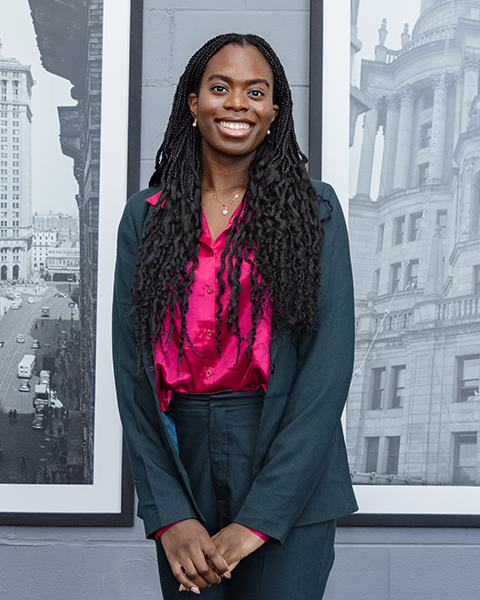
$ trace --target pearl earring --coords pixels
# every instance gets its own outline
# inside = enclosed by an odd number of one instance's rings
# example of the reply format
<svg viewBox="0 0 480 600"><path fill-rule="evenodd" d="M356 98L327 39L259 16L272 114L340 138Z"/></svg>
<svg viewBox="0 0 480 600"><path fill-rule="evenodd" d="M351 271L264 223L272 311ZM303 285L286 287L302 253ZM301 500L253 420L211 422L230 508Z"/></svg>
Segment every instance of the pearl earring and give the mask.
<svg viewBox="0 0 480 600"><path fill-rule="evenodd" d="M197 127L197 120L198 119L194 118L194 121L192 125L193 127Z"/></svg>
<svg viewBox="0 0 480 600"><path fill-rule="evenodd" d="M267 135L270 135L271 133L271 132L269 129L267 132Z"/></svg>

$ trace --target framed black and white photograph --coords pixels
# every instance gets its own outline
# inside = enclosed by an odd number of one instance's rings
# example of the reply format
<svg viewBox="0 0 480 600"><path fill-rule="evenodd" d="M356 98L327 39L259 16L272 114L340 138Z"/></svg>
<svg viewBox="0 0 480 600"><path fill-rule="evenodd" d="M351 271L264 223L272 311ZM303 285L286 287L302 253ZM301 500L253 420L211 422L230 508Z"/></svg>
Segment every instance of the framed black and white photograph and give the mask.
<svg viewBox="0 0 480 600"><path fill-rule="evenodd" d="M126 0L95 0L64 2L53 0L0 0L0 124L1 128L0 235L0 524L49 525L131 525L133 520L133 492L117 410L111 360L110 317L117 226L127 195L127 165L132 179L138 178L138 154L134 135L131 141L132 153L128 156L130 33L131 23L140 25L132 39L136 56L141 46L141 2Z"/></svg>
<svg viewBox="0 0 480 600"><path fill-rule="evenodd" d="M479 83L480 61L480 6L463 0L410 0L400 3L386 3L379 0L350 0L350 69L345 68L345 79L350 82L348 212L356 301L356 353L355 370L345 414L345 429L352 477L361 512L341 521L343 525L444 526L480 526L480 106ZM345 156L345 138L335 139L333 132L323 139L323 151L343 145L334 156ZM324 106L323 119L325 124L341 120L341 110ZM324 45L325 61L338 49L338 39ZM336 83L323 75L324 90ZM332 21L325 21L325 32L332 29Z"/></svg>

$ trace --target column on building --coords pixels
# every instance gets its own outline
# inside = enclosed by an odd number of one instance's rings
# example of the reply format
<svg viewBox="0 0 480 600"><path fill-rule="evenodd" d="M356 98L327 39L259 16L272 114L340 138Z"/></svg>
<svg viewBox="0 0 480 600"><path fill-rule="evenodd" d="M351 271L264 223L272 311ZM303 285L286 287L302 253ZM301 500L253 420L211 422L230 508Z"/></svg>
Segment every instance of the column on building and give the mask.
<svg viewBox="0 0 480 600"><path fill-rule="evenodd" d="M370 197L375 145L376 136L378 128L378 99L371 110L365 113L364 120L364 124L363 137L358 176L356 194Z"/></svg>
<svg viewBox="0 0 480 600"><path fill-rule="evenodd" d="M380 183L380 190L379 195L384 196L390 194L393 188L393 182L395 167L396 147L398 132L400 109L400 100L398 95L394 94L387 99L387 111L386 122L384 130L384 145Z"/></svg>
<svg viewBox="0 0 480 600"><path fill-rule="evenodd" d="M432 240L429 264L425 288L425 295L442 296L443 284L443 267L444 263L443 250L443 242L441 232L441 226L437 225Z"/></svg>
<svg viewBox="0 0 480 600"><path fill-rule="evenodd" d="M444 181L444 163L445 151L446 129L447 107L447 81L445 75L434 78L434 100L432 126L431 153L431 174L433 183L440 183Z"/></svg>
<svg viewBox="0 0 480 600"><path fill-rule="evenodd" d="M453 146L455 149L461 130L462 103L463 83L463 73L458 73L454 76L455 96L455 105L454 128L454 133Z"/></svg>
<svg viewBox="0 0 480 600"><path fill-rule="evenodd" d="M413 110L416 93L410 84L402 88L396 152L395 169L393 180L393 189L406 189L408 186L410 161L412 147Z"/></svg>
<svg viewBox="0 0 480 600"><path fill-rule="evenodd" d="M463 74L463 97L461 123L461 133L463 133L467 130L467 126L469 121L469 113L472 101L478 93L478 84L479 64L474 60L470 58L467 58L462 66Z"/></svg>
<svg viewBox="0 0 480 600"><path fill-rule="evenodd" d="M462 171L463 207L462 213L463 217L461 221L461 241L466 241L473 235L474 229L474 224L472 219L473 213L473 208L475 200L474 196L475 192L475 187L474 182L476 159L472 158L465 161Z"/></svg>

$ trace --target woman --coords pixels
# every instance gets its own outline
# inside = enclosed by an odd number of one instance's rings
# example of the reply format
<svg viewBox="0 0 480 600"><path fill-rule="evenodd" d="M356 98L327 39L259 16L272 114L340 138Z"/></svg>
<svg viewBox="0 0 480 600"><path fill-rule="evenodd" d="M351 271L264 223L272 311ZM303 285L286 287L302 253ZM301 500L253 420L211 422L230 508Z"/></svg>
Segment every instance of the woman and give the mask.
<svg viewBox="0 0 480 600"><path fill-rule="evenodd" d="M113 318L115 372L119 405L147 537L155 539L164 598L176 598L184 589L218 599L321 599L333 557L335 519L356 510L347 463L340 418L348 390L353 360L353 299L348 244L342 210L330 185L310 181L294 133L291 95L282 65L270 46L258 36L229 34L210 39L191 59L177 87L170 118L149 188L129 199L119 230Z"/></svg>

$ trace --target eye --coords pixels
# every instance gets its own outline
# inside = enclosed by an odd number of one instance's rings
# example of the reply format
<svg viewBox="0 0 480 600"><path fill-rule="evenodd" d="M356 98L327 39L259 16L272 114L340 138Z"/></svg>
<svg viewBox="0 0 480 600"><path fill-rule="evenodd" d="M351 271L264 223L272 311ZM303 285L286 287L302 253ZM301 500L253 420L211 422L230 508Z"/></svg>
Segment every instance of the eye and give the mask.
<svg viewBox="0 0 480 600"><path fill-rule="evenodd" d="M257 98L261 97L265 95L264 92L259 89L253 89L255 90L251 90L250 93L251 95Z"/></svg>
<svg viewBox="0 0 480 600"><path fill-rule="evenodd" d="M212 86L211 90L217 92L222 93L226 91L227 91L227 89L224 85L220 84L215 84L217 85Z"/></svg>

